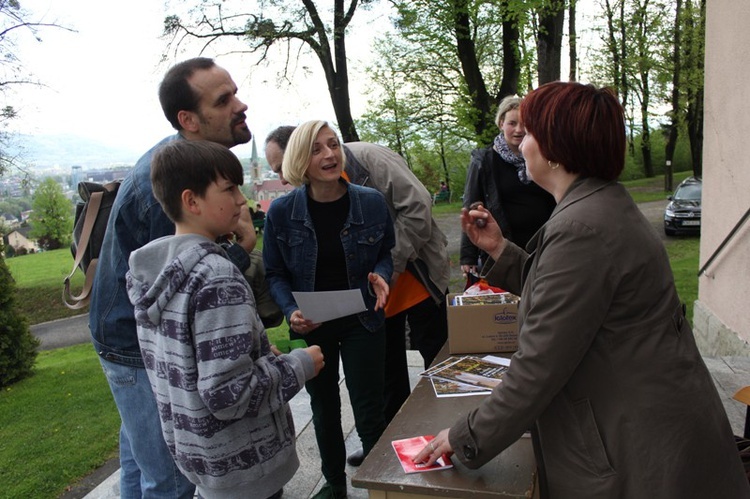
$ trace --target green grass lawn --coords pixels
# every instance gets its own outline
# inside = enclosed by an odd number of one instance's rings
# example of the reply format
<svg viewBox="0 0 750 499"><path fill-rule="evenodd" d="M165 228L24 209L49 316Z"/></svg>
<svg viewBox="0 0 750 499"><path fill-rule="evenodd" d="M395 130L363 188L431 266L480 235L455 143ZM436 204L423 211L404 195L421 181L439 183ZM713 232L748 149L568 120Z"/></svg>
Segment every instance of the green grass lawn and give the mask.
<svg viewBox="0 0 750 499"><path fill-rule="evenodd" d="M686 237L684 238L670 238L666 245L667 251L668 252L677 290L681 301L686 304L687 308L686 315L692 325L694 304L698 297L698 278L697 274L699 267L699 245L700 239L697 237Z"/></svg>
<svg viewBox="0 0 750 499"><path fill-rule="evenodd" d="M54 498L117 453L119 417L95 353L89 344L39 353L34 376L0 392L0 484L0 498ZM82 311L69 311L61 302L62 283L72 264L72 257L69 250L64 249L7 259L8 266L17 283L19 303L23 312L34 323L77 314ZM688 306L688 318L692 318L693 302L697 299L698 281L697 277L699 238L671 238L666 244L680 297ZM661 177L652 179L625 183L639 202L666 198ZM288 338L288 326L284 325L268 330L270 341ZM461 203L440 203L433 209L437 213L458 213ZM82 277L79 271L74 281L76 289L80 289ZM262 236L257 247L262 248Z"/></svg>
<svg viewBox="0 0 750 499"><path fill-rule="evenodd" d="M0 498L54 498L62 494L69 485L91 472L117 454L119 417L95 352L90 344L86 344L39 353L34 375L0 392Z"/></svg>
<svg viewBox="0 0 750 499"><path fill-rule="evenodd" d="M665 200L674 190L681 181L693 173L689 171L684 172L677 172L673 174L673 189L667 192L664 187L664 175L652 178L646 178L624 182L623 183L627 188L636 203Z"/></svg>
<svg viewBox="0 0 750 499"><path fill-rule="evenodd" d="M5 259L6 263L17 285L17 302L19 309L29 320L31 324L35 324L88 312L88 307L78 310L70 310L62 302L63 281L71 271L73 260L70 250L66 249L59 249ZM71 289L74 294L79 293L83 285L84 275L78 269L71 280Z"/></svg>

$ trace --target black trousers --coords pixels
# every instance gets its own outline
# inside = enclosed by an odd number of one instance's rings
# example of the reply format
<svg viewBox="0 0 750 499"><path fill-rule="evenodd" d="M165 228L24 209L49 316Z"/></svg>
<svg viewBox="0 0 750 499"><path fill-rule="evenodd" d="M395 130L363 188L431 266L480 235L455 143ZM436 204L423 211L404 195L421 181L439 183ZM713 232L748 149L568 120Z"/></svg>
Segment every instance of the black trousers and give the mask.
<svg viewBox="0 0 750 499"><path fill-rule="evenodd" d="M363 327L355 315L326 322L308 335L300 335L290 331L291 339L303 338L310 345L319 345L324 355L325 366L316 377L308 381L305 385L311 400L312 418L321 459L321 470L327 482L334 486L346 486L346 458L345 441L341 424L341 401L339 391L339 357L342 363L345 379L351 402L356 428L366 456L378 440L386 426L383 416L383 384L385 365L385 334L384 327L372 332Z"/></svg>
<svg viewBox="0 0 750 499"><path fill-rule="evenodd" d="M408 320L410 331L409 335L410 343L410 349L415 349L419 351L423 359L425 368L429 367L447 339L447 326L446 303L445 299L439 305L429 296L427 299L400 313L386 319L386 344L384 400L385 404L385 422L389 423L409 396L411 390L407 363L405 329Z"/></svg>

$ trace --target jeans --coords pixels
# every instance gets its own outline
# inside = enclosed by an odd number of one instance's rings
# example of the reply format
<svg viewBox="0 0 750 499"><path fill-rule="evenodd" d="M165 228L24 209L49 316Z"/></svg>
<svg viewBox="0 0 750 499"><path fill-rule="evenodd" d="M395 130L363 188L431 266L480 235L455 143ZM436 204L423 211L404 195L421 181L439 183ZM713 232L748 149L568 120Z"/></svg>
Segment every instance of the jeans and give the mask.
<svg viewBox="0 0 750 499"><path fill-rule="evenodd" d="M388 425L410 394L410 388L405 341L405 326L408 319L410 331L410 349L418 349L423 359L425 368L429 367L447 339L447 322L446 299L438 306L430 296L423 301L400 313L386 319L386 358L384 402L385 406L385 420Z"/></svg>
<svg viewBox="0 0 750 499"><path fill-rule="evenodd" d="M191 499L194 495L195 486L184 477L176 466L162 435L159 415L156 402L145 369L127 366L99 358L109 384L121 417L120 439L120 495L122 499L158 498L181 499Z"/></svg>
<svg viewBox="0 0 750 499"><path fill-rule="evenodd" d="M356 315L323 323L319 328L304 336L291 332L292 339L303 338L310 345L320 345L326 363L319 375L306 383L306 388L311 398L314 428L322 463L320 467L327 482L335 486L346 486L346 457L345 442L341 425L341 402L339 392L339 354L341 359L356 426L366 456L380 437L385 427L383 412L383 384L385 365L385 331L382 327L370 333L360 322Z"/></svg>

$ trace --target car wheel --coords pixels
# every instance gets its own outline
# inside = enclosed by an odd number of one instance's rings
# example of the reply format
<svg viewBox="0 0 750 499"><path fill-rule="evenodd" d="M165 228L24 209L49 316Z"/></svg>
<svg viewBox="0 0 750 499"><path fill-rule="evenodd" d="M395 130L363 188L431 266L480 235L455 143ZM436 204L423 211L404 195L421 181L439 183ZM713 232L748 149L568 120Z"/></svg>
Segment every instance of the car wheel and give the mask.
<svg viewBox="0 0 750 499"><path fill-rule="evenodd" d="M676 231L672 229L666 228L665 226L664 231L667 236L674 236L676 235Z"/></svg>

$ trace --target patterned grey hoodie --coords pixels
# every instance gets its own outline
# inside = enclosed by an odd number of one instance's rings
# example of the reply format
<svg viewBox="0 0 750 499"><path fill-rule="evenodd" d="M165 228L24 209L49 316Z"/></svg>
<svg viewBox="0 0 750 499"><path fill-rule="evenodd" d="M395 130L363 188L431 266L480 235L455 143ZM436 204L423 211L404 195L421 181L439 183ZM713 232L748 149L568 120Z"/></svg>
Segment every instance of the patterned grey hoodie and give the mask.
<svg viewBox="0 0 750 499"><path fill-rule="evenodd" d="M299 465L295 447L295 432L288 402L315 373L312 358L302 349L277 357L270 350L270 344L256 310L253 294L242 274L217 244L198 234L158 238L130 255L127 285L130 301L134 304L140 348L159 409L163 434L178 467L200 489L213 489L223 497L268 497L278 490L293 476Z"/></svg>

